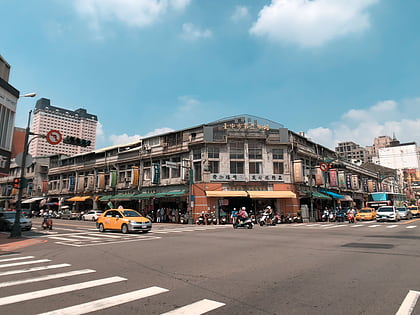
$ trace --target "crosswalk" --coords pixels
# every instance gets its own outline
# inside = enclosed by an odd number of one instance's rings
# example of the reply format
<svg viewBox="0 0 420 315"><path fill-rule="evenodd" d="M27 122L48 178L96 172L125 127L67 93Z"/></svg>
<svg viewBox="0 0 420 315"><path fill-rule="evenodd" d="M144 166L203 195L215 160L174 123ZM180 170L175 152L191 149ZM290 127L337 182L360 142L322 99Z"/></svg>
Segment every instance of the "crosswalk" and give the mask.
<svg viewBox="0 0 420 315"><path fill-rule="evenodd" d="M405 224L401 223L399 224L379 223L372 221L366 221L360 222L354 224L344 223L309 223L291 224L287 224L277 225L283 228L304 228L324 230L339 229L347 229L345 228L354 229L415 229L420 227L419 225L411 224Z"/></svg>
<svg viewBox="0 0 420 315"><path fill-rule="evenodd" d="M43 234L38 237L46 238L53 241L57 244L75 247L83 247L130 242L145 241L160 239L161 235L177 233L195 232L199 231L212 230L228 227L229 226L224 225L222 226L198 226L171 228L159 229L153 230L146 234L123 234L119 232L110 232L102 233L95 229L90 228L86 229L64 229L60 228L52 231L39 231ZM69 230L69 234L65 232Z"/></svg>
<svg viewBox="0 0 420 315"><path fill-rule="evenodd" d="M57 301L65 301L64 295L73 293L78 296L85 296L78 293L80 290L91 289L103 286L108 286L107 292L112 292L112 286L126 282L130 279L116 275L103 278L95 278L96 269L83 269L67 270L72 268L71 264L67 263L54 264L51 259L38 259L33 256L24 256L20 254L0 255L0 268L9 268L9 270L0 272L0 286L1 290L0 305L0 313L6 314L9 306L25 309L25 314L54 315L52 314L68 315L83 314L106 309L137 301L140 308L144 311L144 304L140 301L145 298L156 297L159 304L159 296L170 293L169 289L156 286L141 288L115 295L96 298L92 301L84 301L83 303L55 309L48 309L48 305L57 305ZM203 314L224 306L225 303L204 298L197 301L187 301L186 305L167 310L164 314L178 315L183 314ZM38 310L33 313L28 313L27 308L24 304L40 298L44 299L53 298L55 303L42 303L43 310ZM49 282L56 279L62 279L61 285L57 286L53 284L46 289L33 290L28 292L28 284ZM16 288L22 287L23 293L16 294ZM26 267L34 264L40 264L34 267ZM87 280L88 276L92 275L93 279ZM20 313L18 309L14 309L14 313ZM85 279L79 282L81 275ZM56 295L60 295L61 299L56 299ZM131 305L132 310L137 306ZM7 277L13 275L13 279Z"/></svg>

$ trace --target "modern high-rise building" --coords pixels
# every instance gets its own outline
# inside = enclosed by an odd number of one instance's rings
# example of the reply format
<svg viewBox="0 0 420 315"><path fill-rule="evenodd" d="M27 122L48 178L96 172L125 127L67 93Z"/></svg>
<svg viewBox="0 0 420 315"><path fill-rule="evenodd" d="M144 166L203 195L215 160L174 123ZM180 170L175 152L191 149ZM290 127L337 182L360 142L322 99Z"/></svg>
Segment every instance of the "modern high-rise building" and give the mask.
<svg viewBox="0 0 420 315"><path fill-rule="evenodd" d="M1 55L0 58L0 175L7 175L9 167L12 147L12 143L15 119L17 103L19 96L19 91L8 83L10 70L10 66Z"/></svg>
<svg viewBox="0 0 420 315"><path fill-rule="evenodd" d="M81 108L74 111L52 106L50 100L45 98L41 98L36 103L32 124L31 132L37 135L46 135L51 130L56 130L60 132L63 137L71 136L91 141L91 146L85 147L72 145L61 142L55 145L48 143L46 139L41 137L35 137L31 142L29 149L30 154L35 157L43 156L47 156L60 153L71 156L77 154L89 152L95 149L96 139L97 116L87 113L86 109Z"/></svg>

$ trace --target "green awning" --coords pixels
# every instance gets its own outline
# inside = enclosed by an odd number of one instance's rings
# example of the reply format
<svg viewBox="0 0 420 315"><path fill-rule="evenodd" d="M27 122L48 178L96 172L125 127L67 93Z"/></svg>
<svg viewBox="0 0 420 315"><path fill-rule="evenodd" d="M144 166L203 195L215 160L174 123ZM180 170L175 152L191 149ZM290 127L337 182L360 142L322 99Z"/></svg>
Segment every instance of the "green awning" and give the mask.
<svg viewBox="0 0 420 315"><path fill-rule="evenodd" d="M172 192L156 193L155 197L157 198L170 197L177 197L185 195L187 193L184 191L170 191Z"/></svg>
<svg viewBox="0 0 420 315"><path fill-rule="evenodd" d="M137 199L147 199L151 198L155 196L155 193L143 193L139 194L134 195L134 197L132 198Z"/></svg>
<svg viewBox="0 0 420 315"><path fill-rule="evenodd" d="M106 195L101 197L100 196L99 201L109 201L112 196L113 195Z"/></svg>
<svg viewBox="0 0 420 315"><path fill-rule="evenodd" d="M312 198L323 199L332 199L332 197L330 196L316 191L312 191ZM309 191L304 191L304 193L308 195L309 198L311 193L310 191Z"/></svg>
<svg viewBox="0 0 420 315"><path fill-rule="evenodd" d="M111 196L110 200L130 200L134 199L135 194L131 193L133 194L119 194Z"/></svg>

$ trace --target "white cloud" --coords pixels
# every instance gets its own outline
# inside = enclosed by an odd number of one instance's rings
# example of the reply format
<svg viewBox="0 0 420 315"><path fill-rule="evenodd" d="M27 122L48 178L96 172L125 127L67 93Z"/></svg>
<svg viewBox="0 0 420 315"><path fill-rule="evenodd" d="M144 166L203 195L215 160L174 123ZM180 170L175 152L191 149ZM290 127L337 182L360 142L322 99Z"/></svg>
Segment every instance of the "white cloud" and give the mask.
<svg viewBox="0 0 420 315"><path fill-rule="evenodd" d="M181 105L178 109L179 111L183 113L192 111L196 109L200 106L201 103L198 100L191 96L182 96L178 97L178 101L182 104Z"/></svg>
<svg viewBox="0 0 420 315"><path fill-rule="evenodd" d="M174 131L174 129L166 127L161 127L163 128L158 128L146 134L144 137L149 137L158 135L168 133Z"/></svg>
<svg viewBox="0 0 420 315"><path fill-rule="evenodd" d="M248 17L249 17L249 11L247 7L243 6L236 6L233 15L232 13L231 19L235 22L239 22L239 21L244 19Z"/></svg>
<svg viewBox="0 0 420 315"><path fill-rule="evenodd" d="M137 135L129 136L128 134L124 133L125 134L117 135L111 135L109 138L112 145L115 145L126 144L137 141L141 139L141 136Z"/></svg>
<svg viewBox="0 0 420 315"><path fill-rule="evenodd" d="M212 33L210 29L200 30L198 27L191 23L184 23L182 26L182 32L181 37L187 40L196 40L202 38L208 38L212 36Z"/></svg>
<svg viewBox="0 0 420 315"><path fill-rule="evenodd" d="M352 141L362 146L371 146L375 137L382 136L388 136L393 137L394 133L396 138L402 142L414 142L420 144L420 114L420 99L399 101L389 100L379 102L366 109L360 110L352 109L343 114L339 120L333 123L328 127L320 127L307 130L307 136L314 141L324 145L329 148L334 149L339 142Z"/></svg>
<svg viewBox="0 0 420 315"><path fill-rule="evenodd" d="M90 24L93 29L98 31L100 28L100 24L105 21L117 21L132 27L144 27L154 23L164 14L171 10L183 10L190 4L191 0L76 0L74 4L77 11L80 15L89 20Z"/></svg>
<svg viewBox="0 0 420 315"><path fill-rule="evenodd" d="M250 30L250 33L259 36L265 37L275 42L282 42L296 44L303 47L314 47L321 46L334 39L354 33L360 33L366 30L370 27L369 14L366 12L368 8L380 0L276 0L272 0L271 4L264 7L259 13L259 17Z"/></svg>

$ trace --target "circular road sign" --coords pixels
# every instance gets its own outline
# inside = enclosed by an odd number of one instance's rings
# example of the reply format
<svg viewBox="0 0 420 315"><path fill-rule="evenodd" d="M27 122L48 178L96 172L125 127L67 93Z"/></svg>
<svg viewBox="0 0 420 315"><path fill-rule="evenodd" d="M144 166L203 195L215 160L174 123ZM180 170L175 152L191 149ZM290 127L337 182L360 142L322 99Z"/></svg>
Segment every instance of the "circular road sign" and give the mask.
<svg viewBox="0 0 420 315"><path fill-rule="evenodd" d="M46 138L47 142L53 145L59 144L62 140L62 136L60 132L57 130L51 130L47 133Z"/></svg>
<svg viewBox="0 0 420 315"><path fill-rule="evenodd" d="M329 168L328 164L326 162L322 162L321 164L320 162L320 167L321 171L327 171Z"/></svg>

